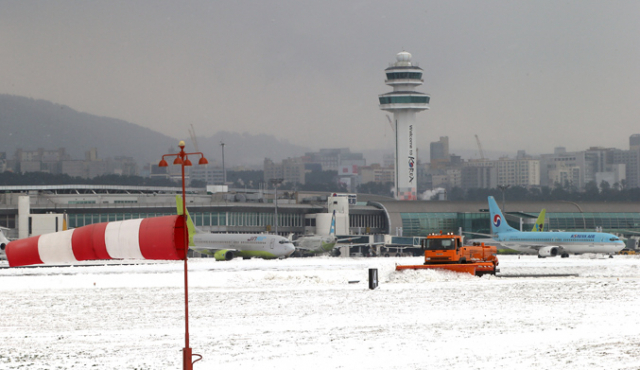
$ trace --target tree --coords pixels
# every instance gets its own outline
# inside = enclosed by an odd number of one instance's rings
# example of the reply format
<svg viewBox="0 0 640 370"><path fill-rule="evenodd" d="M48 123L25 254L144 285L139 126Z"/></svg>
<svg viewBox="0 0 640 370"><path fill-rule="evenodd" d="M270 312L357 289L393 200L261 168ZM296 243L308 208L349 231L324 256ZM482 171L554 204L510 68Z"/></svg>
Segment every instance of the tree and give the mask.
<svg viewBox="0 0 640 370"><path fill-rule="evenodd" d="M600 192L597 185L595 181L591 181L586 184L585 185L585 189L580 198L583 200L588 200L592 201L597 200L600 198Z"/></svg>
<svg viewBox="0 0 640 370"><path fill-rule="evenodd" d="M392 196L391 188L393 187L393 183L387 182L389 183L385 183L367 182L369 183L362 184L358 186L357 191L358 193L371 194L379 195L384 196Z"/></svg>
<svg viewBox="0 0 640 370"><path fill-rule="evenodd" d="M465 194L464 190L459 187L456 186L449 190L447 194L447 199L453 201L458 201L465 200Z"/></svg>
<svg viewBox="0 0 640 370"><path fill-rule="evenodd" d="M244 170L242 171L227 171L227 181L232 182L234 187L238 187L243 188L246 186L248 188L255 189L259 188L260 184L264 182L264 171L260 170Z"/></svg>
<svg viewBox="0 0 640 370"><path fill-rule="evenodd" d="M609 183L608 182L603 180L600 184L600 197L601 199L606 201L611 200L612 194L613 196L613 191Z"/></svg>
<svg viewBox="0 0 640 370"><path fill-rule="evenodd" d="M318 170L309 172L305 176L305 185L299 185L299 190L316 191L341 192L347 192L346 186L342 184L338 183L337 171L326 170L324 171L316 171Z"/></svg>
<svg viewBox="0 0 640 370"><path fill-rule="evenodd" d="M207 182L203 180L191 180L189 186L195 188L206 188L207 184Z"/></svg>

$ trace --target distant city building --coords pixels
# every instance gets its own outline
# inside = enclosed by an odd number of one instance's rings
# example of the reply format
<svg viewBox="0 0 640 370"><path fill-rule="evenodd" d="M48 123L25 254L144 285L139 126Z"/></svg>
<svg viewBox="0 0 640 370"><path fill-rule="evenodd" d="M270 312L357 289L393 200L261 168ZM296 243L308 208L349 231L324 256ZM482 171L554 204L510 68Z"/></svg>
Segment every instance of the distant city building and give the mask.
<svg viewBox="0 0 640 370"><path fill-rule="evenodd" d="M301 158L290 158L283 160L280 164L274 163L270 158L265 158L264 163L264 180L267 184L273 179L283 179L283 183L292 183L305 184L305 164Z"/></svg>
<svg viewBox="0 0 640 370"><path fill-rule="evenodd" d="M389 153L391 154L384 154L383 157L383 161L382 166L385 167L394 167L395 163L395 158L393 153Z"/></svg>
<svg viewBox="0 0 640 370"><path fill-rule="evenodd" d="M394 181L395 172L393 167L383 167L379 164L375 163L370 166L359 167L359 170L362 184L365 184L370 182L379 183L393 183Z"/></svg>
<svg viewBox="0 0 640 370"><path fill-rule="evenodd" d="M478 170L464 169L461 182L465 188L470 188L475 183L482 185L489 185L488 187L493 188L499 185L521 186L525 187L536 186L540 186L540 160L527 156L524 151L519 151L515 159L504 157L497 160L485 160L471 161L464 163L464 168L483 168ZM495 168L495 172L487 169L485 168Z"/></svg>
<svg viewBox="0 0 640 370"><path fill-rule="evenodd" d="M104 160L98 159L97 149L93 148L85 153L85 160L74 160L66 152L66 148L60 148L56 150L44 150L43 148L33 151L27 151L20 148L16 152L13 159L7 162L8 169L21 173L32 172L44 172L54 174L66 174L73 177L92 178L103 175L111 174L128 175L138 175L138 170L137 165L132 157L117 157L113 159L109 158Z"/></svg>
<svg viewBox="0 0 640 370"><path fill-rule="evenodd" d="M589 182L594 182L599 186L603 180L609 182L612 187L617 182L637 180L637 151L625 151L611 148L593 147L585 151L573 152L566 152L563 147L554 149L554 154L543 154L540 158L540 168L541 185L552 187L558 184L583 189ZM615 179L619 179L611 184Z"/></svg>
<svg viewBox="0 0 640 370"><path fill-rule="evenodd" d="M496 188L498 184L497 181L497 168L493 166L466 166L461 169L461 187L466 190L474 188Z"/></svg>
<svg viewBox="0 0 640 370"><path fill-rule="evenodd" d="M3 172L7 170L7 161L6 152L0 152L0 172Z"/></svg>
<svg viewBox="0 0 640 370"><path fill-rule="evenodd" d="M540 185L540 160L524 156L520 156L516 159L502 158L497 161L497 169L498 185L523 186L523 187L536 186Z"/></svg>
<svg viewBox="0 0 640 370"><path fill-rule="evenodd" d="M359 173L360 168L356 165L343 165L338 168L338 179L339 183L345 186L347 190L351 192L356 192L357 188L361 183L361 177Z"/></svg>
<svg viewBox="0 0 640 370"><path fill-rule="evenodd" d="M340 166L347 166L354 165L361 167L366 165L366 161L362 153L352 153L349 148L337 148L333 149L320 149L319 152L311 152L305 153L304 157L302 157L303 162L309 164L320 164L323 170L327 170L338 171Z"/></svg>
<svg viewBox="0 0 640 370"><path fill-rule="evenodd" d="M201 181L209 185L224 185L224 172L222 168L217 166L209 165L202 166L195 166L191 167L190 172L190 181Z"/></svg>
<svg viewBox="0 0 640 370"><path fill-rule="evenodd" d="M61 148L54 150L46 150L42 148L32 151L27 151L20 148L15 151L13 160L9 161L9 165L13 171L21 173L34 172L46 172L54 174L59 174L61 171L61 161L70 159L70 156L66 152L65 148Z"/></svg>
<svg viewBox="0 0 640 370"><path fill-rule="evenodd" d="M625 165L625 187L631 188L640 187L640 149L630 150L624 150L615 149L613 152L613 164L621 164Z"/></svg>
<svg viewBox="0 0 640 370"><path fill-rule="evenodd" d="M630 150L640 150L640 134L634 134L630 136L629 141Z"/></svg>
<svg viewBox="0 0 640 370"><path fill-rule="evenodd" d="M556 183L565 186L573 186L579 189L583 188L585 183L586 157L584 152L567 152L561 147L555 149L553 154L544 154L540 156L540 181L542 186L554 187Z"/></svg>
<svg viewBox="0 0 640 370"><path fill-rule="evenodd" d="M450 162L449 145L449 138L446 136L440 137L439 141L430 143L430 160L432 167L436 167L443 163L447 163Z"/></svg>
<svg viewBox="0 0 640 370"><path fill-rule="evenodd" d="M601 172L597 172L595 182L600 188L603 182L608 183L610 187L620 187L621 184L626 183L626 164L613 164L609 166L610 171Z"/></svg>

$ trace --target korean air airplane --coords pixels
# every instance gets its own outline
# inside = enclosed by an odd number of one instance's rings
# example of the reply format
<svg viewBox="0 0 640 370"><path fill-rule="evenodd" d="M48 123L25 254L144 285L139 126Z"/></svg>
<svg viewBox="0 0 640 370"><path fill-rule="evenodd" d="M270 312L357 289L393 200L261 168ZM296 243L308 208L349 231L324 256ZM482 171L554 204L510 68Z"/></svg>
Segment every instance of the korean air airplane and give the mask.
<svg viewBox="0 0 640 370"><path fill-rule="evenodd" d="M505 247L527 254L538 254L539 258L560 256L567 257L571 254L594 253L613 254L623 249L626 244L613 234L593 232L547 232L543 231L527 232L522 232L509 226L494 198L491 195L488 199L490 211L492 233L495 240Z"/></svg>

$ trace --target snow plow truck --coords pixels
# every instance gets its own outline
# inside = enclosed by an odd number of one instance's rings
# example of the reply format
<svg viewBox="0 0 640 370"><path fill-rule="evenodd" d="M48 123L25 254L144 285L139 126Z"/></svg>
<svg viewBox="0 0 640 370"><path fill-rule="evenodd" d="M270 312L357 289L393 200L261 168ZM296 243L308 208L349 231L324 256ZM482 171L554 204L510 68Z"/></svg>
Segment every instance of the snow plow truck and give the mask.
<svg viewBox="0 0 640 370"><path fill-rule="evenodd" d="M441 269L481 276L485 274L491 274L495 275L500 270L498 269L497 246L484 245L484 243L475 243L472 245L463 245L463 237L451 233L441 234L430 234L421 242L421 246L424 252L425 260L424 264L420 265L396 265L396 271L411 269Z"/></svg>

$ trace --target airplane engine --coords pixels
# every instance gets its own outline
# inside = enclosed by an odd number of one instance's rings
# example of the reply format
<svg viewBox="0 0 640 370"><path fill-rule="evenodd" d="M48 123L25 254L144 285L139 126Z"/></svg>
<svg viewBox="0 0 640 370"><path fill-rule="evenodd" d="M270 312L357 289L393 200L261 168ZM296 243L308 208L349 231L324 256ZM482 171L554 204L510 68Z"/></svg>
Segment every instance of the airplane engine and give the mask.
<svg viewBox="0 0 640 370"><path fill-rule="evenodd" d="M26 238L9 242L5 248L6 255L11 267L37 264L53 264L58 263L65 264L88 260L130 259L165 260L184 260L185 253L184 218L178 215L93 224L69 230Z"/></svg>
<svg viewBox="0 0 640 370"><path fill-rule="evenodd" d="M6 247L6 243L0 243L0 251L4 251Z"/></svg>
<svg viewBox="0 0 640 370"><path fill-rule="evenodd" d="M538 252L538 256L541 258L550 257L554 257L558 255L558 252L559 248L555 246L549 246L547 247L541 248Z"/></svg>
<svg viewBox="0 0 640 370"><path fill-rule="evenodd" d="M235 256L235 255L234 251L228 250L220 250L216 252L215 251L214 258L218 261L227 261L232 260Z"/></svg>

